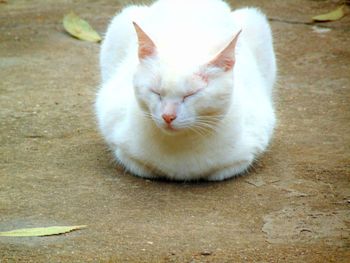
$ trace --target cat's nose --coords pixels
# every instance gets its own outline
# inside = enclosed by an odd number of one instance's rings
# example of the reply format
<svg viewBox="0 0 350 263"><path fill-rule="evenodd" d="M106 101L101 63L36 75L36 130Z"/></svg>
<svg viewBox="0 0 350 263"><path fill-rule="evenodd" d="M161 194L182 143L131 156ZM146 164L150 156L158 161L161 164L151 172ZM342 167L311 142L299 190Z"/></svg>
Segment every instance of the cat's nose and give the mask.
<svg viewBox="0 0 350 263"><path fill-rule="evenodd" d="M177 116L174 114L163 114L162 117L167 124L171 124L171 122L173 122L176 118Z"/></svg>

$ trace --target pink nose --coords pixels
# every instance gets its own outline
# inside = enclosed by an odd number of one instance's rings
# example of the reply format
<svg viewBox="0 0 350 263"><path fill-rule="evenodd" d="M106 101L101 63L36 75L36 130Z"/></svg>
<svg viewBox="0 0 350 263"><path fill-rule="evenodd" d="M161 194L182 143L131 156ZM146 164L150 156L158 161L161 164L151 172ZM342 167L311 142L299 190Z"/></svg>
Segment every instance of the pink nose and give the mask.
<svg viewBox="0 0 350 263"><path fill-rule="evenodd" d="M163 114L162 117L167 124L169 124L176 119L177 116L174 114Z"/></svg>

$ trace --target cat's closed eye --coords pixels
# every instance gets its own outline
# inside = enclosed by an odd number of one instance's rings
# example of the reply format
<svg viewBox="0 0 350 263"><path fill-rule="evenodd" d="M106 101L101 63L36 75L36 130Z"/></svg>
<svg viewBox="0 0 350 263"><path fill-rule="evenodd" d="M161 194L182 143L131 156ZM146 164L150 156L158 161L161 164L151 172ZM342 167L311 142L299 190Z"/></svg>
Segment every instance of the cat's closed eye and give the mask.
<svg viewBox="0 0 350 263"><path fill-rule="evenodd" d="M187 99L197 94L201 89L199 89L188 93L184 96L183 97L183 102Z"/></svg>
<svg viewBox="0 0 350 263"><path fill-rule="evenodd" d="M160 101L162 98L162 97L160 93L160 92L157 91L153 89L149 90L155 95L159 97Z"/></svg>

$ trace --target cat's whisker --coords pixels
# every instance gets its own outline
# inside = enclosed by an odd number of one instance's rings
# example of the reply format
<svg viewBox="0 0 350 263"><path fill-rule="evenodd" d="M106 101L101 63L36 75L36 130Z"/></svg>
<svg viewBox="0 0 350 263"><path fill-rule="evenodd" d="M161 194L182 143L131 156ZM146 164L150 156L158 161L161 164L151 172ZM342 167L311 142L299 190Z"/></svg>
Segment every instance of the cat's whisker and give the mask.
<svg viewBox="0 0 350 263"><path fill-rule="evenodd" d="M201 124L208 126L218 126L218 121L210 120L197 119L196 122L196 123Z"/></svg>
<svg viewBox="0 0 350 263"><path fill-rule="evenodd" d="M195 128L193 129L199 130L207 135L209 134L213 134L213 130L208 126L200 125L198 123L192 127Z"/></svg>
<svg viewBox="0 0 350 263"><path fill-rule="evenodd" d="M202 137L206 137L205 136L201 131L196 129L197 128L191 127L189 125L188 129L192 131Z"/></svg>
<svg viewBox="0 0 350 263"><path fill-rule="evenodd" d="M212 129L210 129L206 127L197 126L196 128L199 129L203 130L206 134L207 135L214 135L216 131Z"/></svg>
<svg viewBox="0 0 350 263"><path fill-rule="evenodd" d="M200 126L195 124L194 126L192 123L192 119L187 119L183 120L177 124L177 127L181 129L187 129L201 136L201 137L205 137L207 135L207 131L209 131L203 127Z"/></svg>
<svg viewBox="0 0 350 263"><path fill-rule="evenodd" d="M198 115L197 120L209 121L213 121L218 122L222 120L224 116L199 116Z"/></svg>
<svg viewBox="0 0 350 263"><path fill-rule="evenodd" d="M208 137L206 136L211 135L213 134L211 130L201 126L196 125L198 126L194 126L194 128L202 133L204 137Z"/></svg>
<svg viewBox="0 0 350 263"><path fill-rule="evenodd" d="M147 112L141 110L141 111L138 112L141 113L142 116L147 117L151 117L151 114Z"/></svg>
<svg viewBox="0 0 350 263"><path fill-rule="evenodd" d="M146 118L154 121L155 120L159 122L161 122L161 119L154 115L148 112L143 111L141 110L140 112L142 115L143 116Z"/></svg>
<svg viewBox="0 0 350 263"><path fill-rule="evenodd" d="M213 135L219 131L218 124L222 118L224 116L218 115L214 115L216 116L198 116L194 124L193 123L193 119L188 118L181 121L177 124L177 128L180 129L187 129L197 134L202 137L205 137L209 135ZM140 114L144 117L148 119L153 121L162 122L162 119L148 112L144 111L140 111Z"/></svg>
<svg viewBox="0 0 350 263"><path fill-rule="evenodd" d="M215 122L198 121L196 122L200 125L202 125L209 128L216 127L217 127L217 123Z"/></svg>
<svg viewBox="0 0 350 263"><path fill-rule="evenodd" d="M197 133L199 133L204 136L211 135L217 133L219 129L218 126L219 121L222 119L222 116L201 116L196 118L195 122L193 124L193 119L188 118L181 121L178 125L179 128L186 128Z"/></svg>

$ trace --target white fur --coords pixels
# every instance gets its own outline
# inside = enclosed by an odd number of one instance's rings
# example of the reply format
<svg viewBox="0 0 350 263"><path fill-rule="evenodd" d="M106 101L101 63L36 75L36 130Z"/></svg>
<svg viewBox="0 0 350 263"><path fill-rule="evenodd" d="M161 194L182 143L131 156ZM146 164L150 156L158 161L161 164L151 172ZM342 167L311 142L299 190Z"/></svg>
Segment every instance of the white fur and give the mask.
<svg viewBox="0 0 350 263"><path fill-rule="evenodd" d="M271 92L276 76L276 67L270 28L264 15L256 9L246 8L231 12L227 4L219 0L159 0L149 7L145 6L131 6L125 9L112 20L107 32L102 46L100 59L102 78L102 84L97 96L96 109L100 130L113 151L117 160L128 170L138 176L151 178L164 177L177 180L191 180L196 179L221 180L237 175L246 171L259 154L265 150L273 133L275 118ZM214 74L207 87L199 78L192 77L233 39L238 30L242 29L236 48L236 62L232 71L216 73L215 69L206 68ZM140 63L137 55L138 41L132 21L136 21L157 45L157 59L150 58ZM162 103L173 102L178 106L178 117L173 124L179 132L166 132L162 117ZM195 129L197 121L204 115L211 115L214 111L217 117L207 122L208 129ZM195 88L203 88L198 94L181 103L182 97ZM149 89L156 88L162 93L162 101Z"/></svg>

